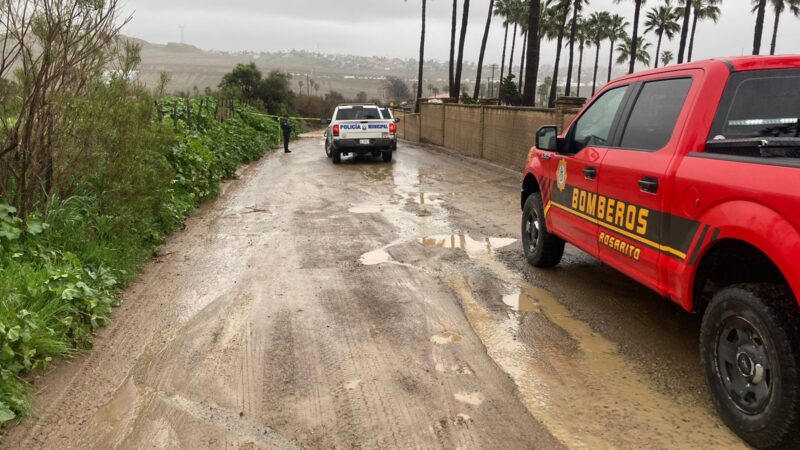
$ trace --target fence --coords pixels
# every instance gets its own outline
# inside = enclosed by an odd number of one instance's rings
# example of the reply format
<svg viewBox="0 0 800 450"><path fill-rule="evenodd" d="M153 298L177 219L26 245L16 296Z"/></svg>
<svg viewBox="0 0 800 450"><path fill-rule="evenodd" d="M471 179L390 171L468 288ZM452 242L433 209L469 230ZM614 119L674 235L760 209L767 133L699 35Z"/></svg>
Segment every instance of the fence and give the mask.
<svg viewBox="0 0 800 450"><path fill-rule="evenodd" d="M585 100L581 98L565 97L558 100L555 109L443 104L423 104L419 114L397 112L396 117L402 119L398 125L398 136L406 141L426 143L444 147L468 157L483 159L514 170L521 170L524 166L528 154L535 141L535 133L541 125L555 125L562 129L568 125Z"/></svg>

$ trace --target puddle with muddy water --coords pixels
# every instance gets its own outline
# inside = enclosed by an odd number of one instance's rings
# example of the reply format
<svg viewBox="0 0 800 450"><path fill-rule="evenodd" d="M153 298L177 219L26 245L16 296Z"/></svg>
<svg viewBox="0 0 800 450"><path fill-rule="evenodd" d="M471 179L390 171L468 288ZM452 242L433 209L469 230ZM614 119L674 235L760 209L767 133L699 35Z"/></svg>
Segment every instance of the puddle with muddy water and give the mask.
<svg viewBox="0 0 800 450"><path fill-rule="evenodd" d="M484 255L490 254L499 249L514 244L518 240L511 238L506 238L488 237L481 240L474 239L466 234L451 234L447 235L435 235L422 238L418 241L426 247L446 249L457 249L464 250L469 256Z"/></svg>
<svg viewBox="0 0 800 450"><path fill-rule="evenodd" d="M492 256L475 259L507 284L512 293L501 297L510 310L505 316L494 313L477 298L464 273L451 273L450 281L461 301L470 322L491 356L516 383L526 407L556 437L570 448L746 448L705 405L692 404L687 398L672 397L659 393L638 373L637 368L620 353L618 344L593 331L588 324L577 319L549 292L526 282Z"/></svg>

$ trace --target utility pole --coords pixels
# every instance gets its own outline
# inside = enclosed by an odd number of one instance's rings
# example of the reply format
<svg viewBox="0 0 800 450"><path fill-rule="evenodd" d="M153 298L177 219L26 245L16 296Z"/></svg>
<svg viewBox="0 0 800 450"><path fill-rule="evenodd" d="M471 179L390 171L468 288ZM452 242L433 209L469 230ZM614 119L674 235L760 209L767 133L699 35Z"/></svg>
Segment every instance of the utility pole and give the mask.
<svg viewBox="0 0 800 450"><path fill-rule="evenodd" d="M494 88L495 72L498 67L498 64L492 64L491 67L492 71L491 80L489 86L489 98L494 98Z"/></svg>

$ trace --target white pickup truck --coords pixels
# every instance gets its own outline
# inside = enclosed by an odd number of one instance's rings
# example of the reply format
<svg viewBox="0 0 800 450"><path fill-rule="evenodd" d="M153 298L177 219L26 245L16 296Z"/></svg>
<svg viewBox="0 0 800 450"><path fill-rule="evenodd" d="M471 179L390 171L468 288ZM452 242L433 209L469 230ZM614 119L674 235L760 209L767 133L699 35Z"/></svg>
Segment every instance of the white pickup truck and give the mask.
<svg viewBox="0 0 800 450"><path fill-rule="evenodd" d="M337 107L325 133L325 148L327 156L332 159L334 164L339 164L342 157L350 154L359 155L370 154L375 157L382 156L383 162L391 162L393 154L397 147L396 129L397 123L390 113L384 112L377 106L373 104L344 104Z"/></svg>

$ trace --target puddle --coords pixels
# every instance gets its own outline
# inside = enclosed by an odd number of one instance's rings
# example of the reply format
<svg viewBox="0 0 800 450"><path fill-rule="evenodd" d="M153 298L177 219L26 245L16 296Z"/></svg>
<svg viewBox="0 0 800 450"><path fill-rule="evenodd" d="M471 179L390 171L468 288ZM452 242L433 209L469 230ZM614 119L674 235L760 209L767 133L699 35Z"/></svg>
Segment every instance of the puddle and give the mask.
<svg viewBox="0 0 800 450"><path fill-rule="evenodd" d="M527 408L557 438L569 447L582 448L743 448L741 441L723 426L717 417L704 405L693 404L688 398L668 397L656 391L638 376L636 367L621 355L617 344L594 332L586 323L576 319L547 291L524 282L499 263L489 265L504 280L519 285L518 292L504 297L504 303L519 310L532 309L526 315L541 314L542 318L567 334L547 331L548 325L537 323L534 328L526 328L526 343L519 340L520 320L516 314L499 318L476 299L464 274L453 275L452 283L463 304L469 320L490 355L514 381ZM578 351L564 342L571 339L578 344Z"/></svg>
<svg viewBox="0 0 800 450"><path fill-rule="evenodd" d="M354 390L358 388L362 383L362 380L358 379L350 381L344 384L344 388L347 390Z"/></svg>
<svg viewBox="0 0 800 450"><path fill-rule="evenodd" d="M445 331L431 337L430 340L433 343L439 345L445 345L462 341L462 337L456 334L449 331Z"/></svg>
<svg viewBox="0 0 800 450"><path fill-rule="evenodd" d="M474 256L491 254L496 250L514 244L518 240L511 238L501 238L491 237L480 240L476 240L465 234L450 234L448 235L435 235L422 238L418 241L423 245L427 247L445 249L458 249L466 251L468 255Z"/></svg>
<svg viewBox="0 0 800 450"><path fill-rule="evenodd" d="M503 296L503 302L514 311L522 313L530 313L539 312L538 302L534 296L533 293L526 289L525 290L519 289L514 293Z"/></svg>
<svg viewBox="0 0 800 450"><path fill-rule="evenodd" d="M376 214L384 212L384 207L376 205L362 205L360 206L355 206L351 207L348 211L354 214Z"/></svg>
<svg viewBox="0 0 800 450"><path fill-rule="evenodd" d="M386 248L382 248L363 254L360 258L360 263L367 266L376 265L387 263L394 262L392 258L387 251Z"/></svg>
<svg viewBox="0 0 800 450"><path fill-rule="evenodd" d="M475 391L477 392L461 392L454 394L454 398L458 401L472 406L478 406L482 404L484 400L484 397L482 393Z"/></svg>

